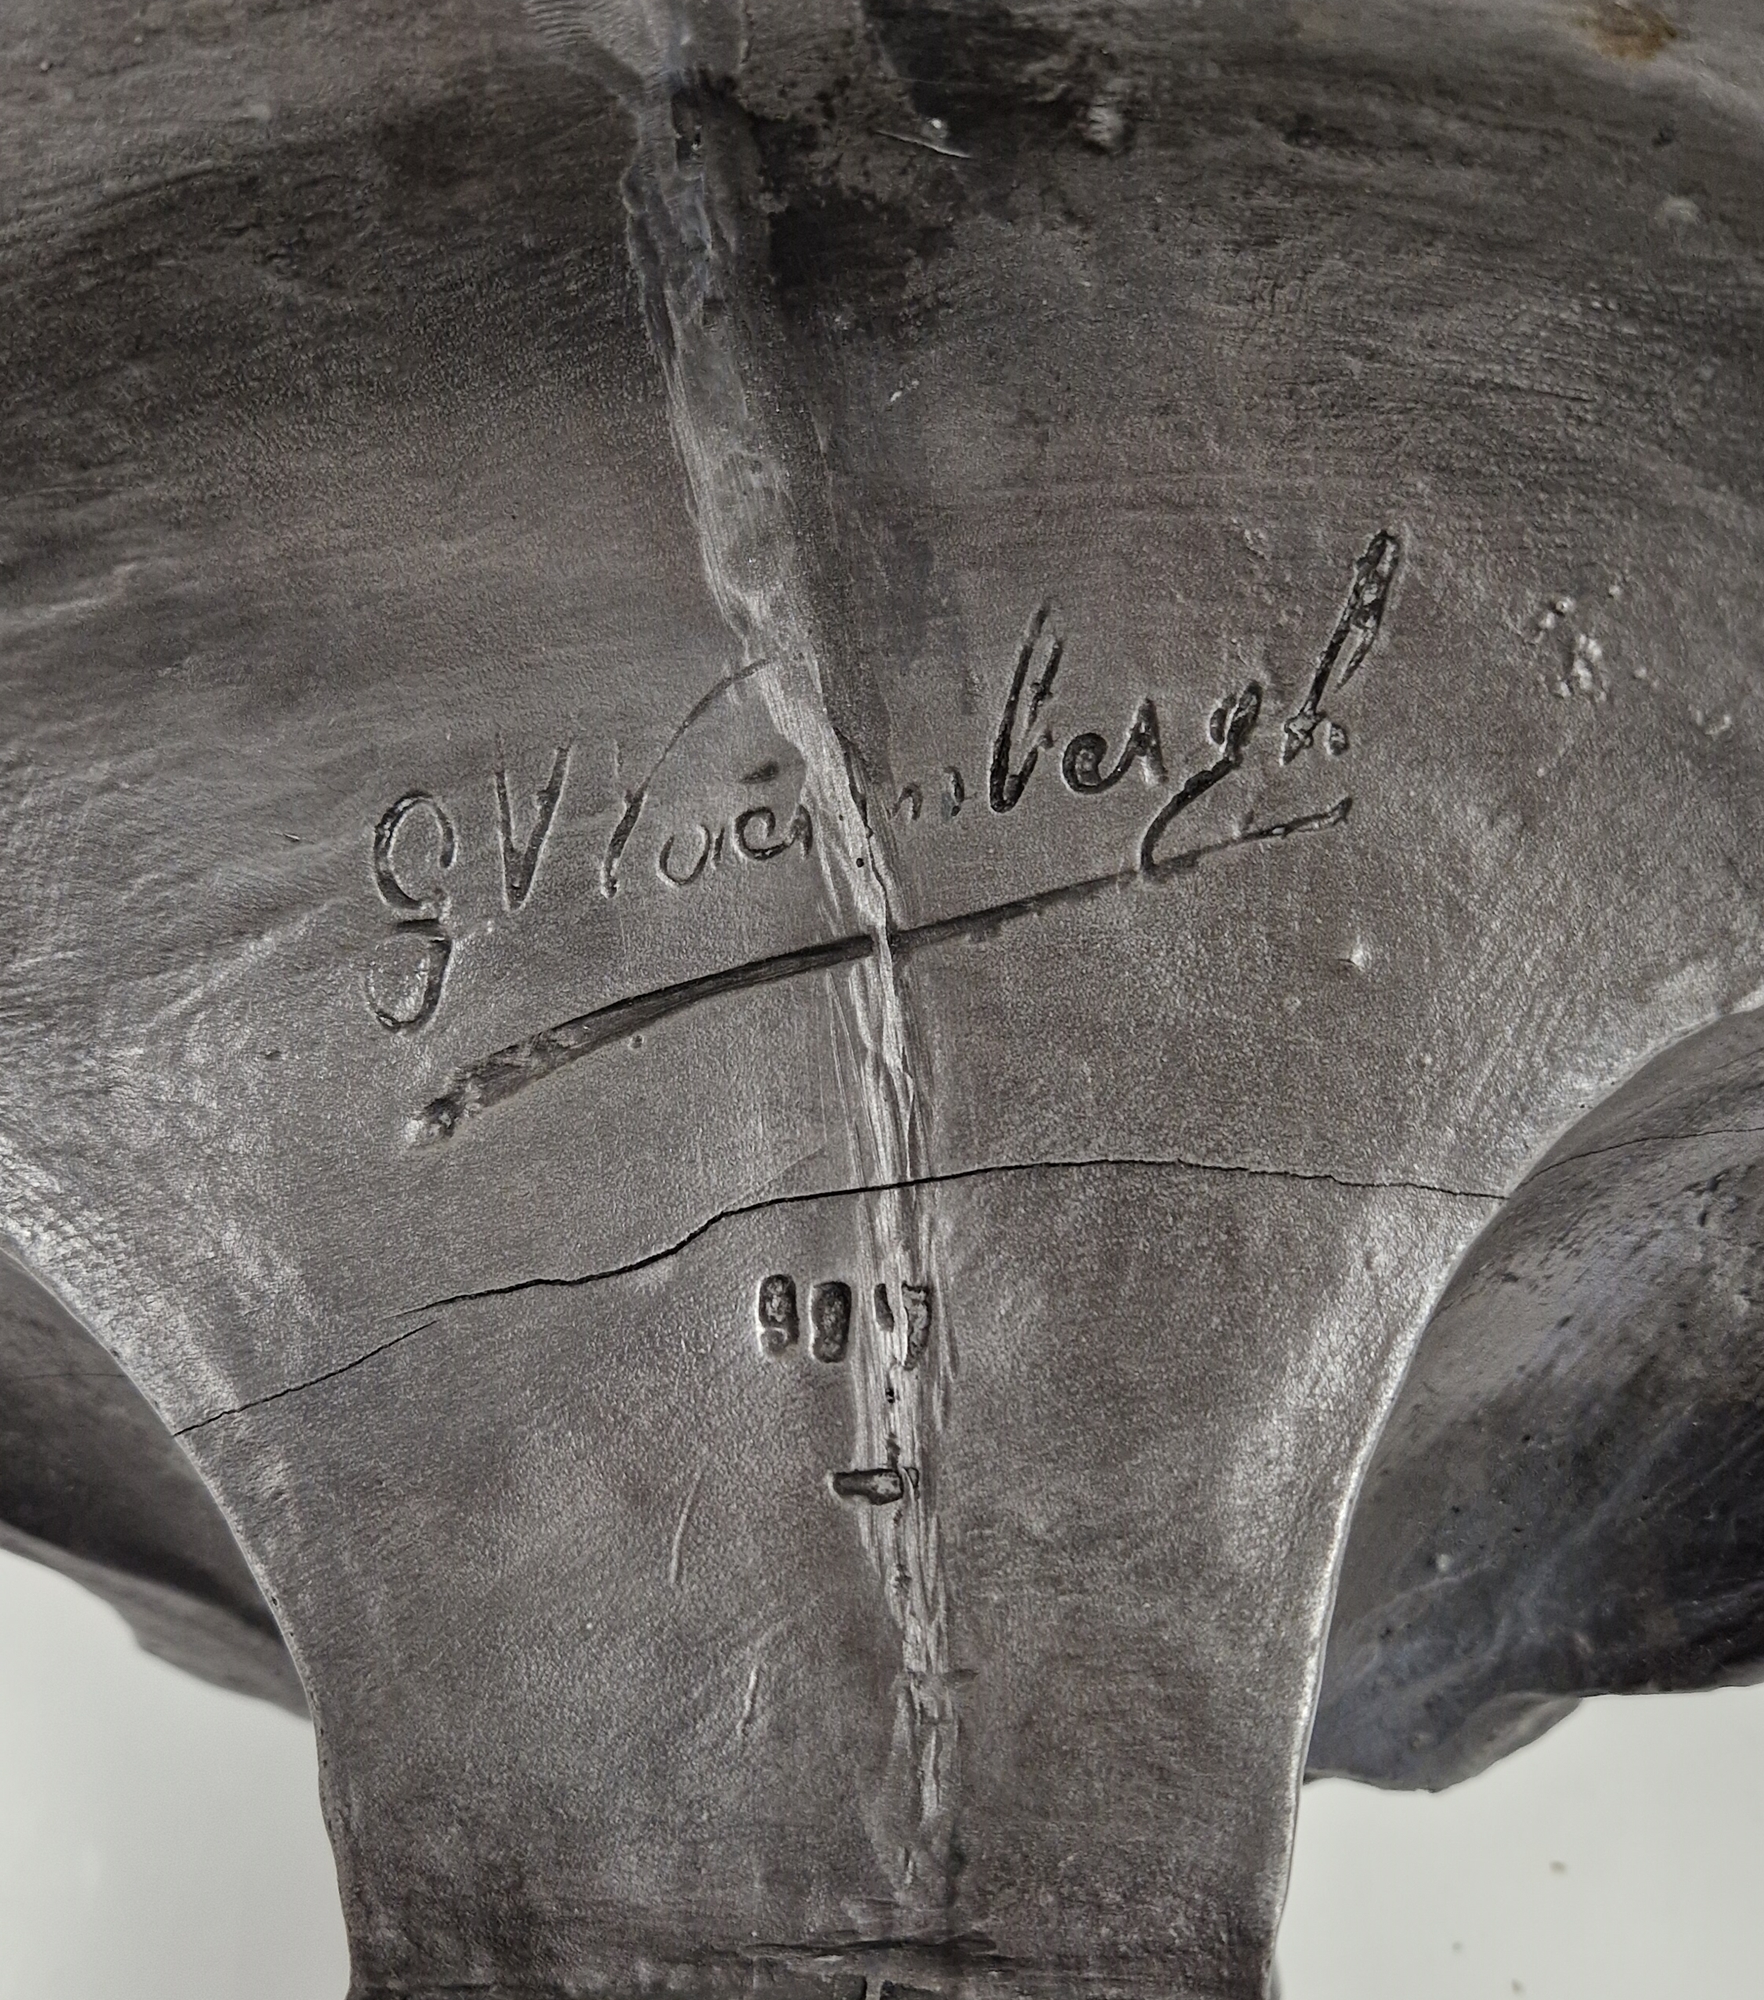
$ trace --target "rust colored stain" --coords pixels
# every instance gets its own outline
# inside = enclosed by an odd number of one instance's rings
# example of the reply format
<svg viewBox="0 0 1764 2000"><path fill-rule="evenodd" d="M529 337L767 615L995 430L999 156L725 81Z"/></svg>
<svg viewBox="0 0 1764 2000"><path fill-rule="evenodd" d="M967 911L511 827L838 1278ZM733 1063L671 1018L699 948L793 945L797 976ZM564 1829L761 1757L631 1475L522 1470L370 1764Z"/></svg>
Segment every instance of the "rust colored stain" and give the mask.
<svg viewBox="0 0 1764 2000"><path fill-rule="evenodd" d="M1631 4L1631 0L1603 0L1585 22L1592 38L1601 51L1615 59L1639 63L1652 60L1678 33L1677 27L1666 15L1647 5Z"/></svg>

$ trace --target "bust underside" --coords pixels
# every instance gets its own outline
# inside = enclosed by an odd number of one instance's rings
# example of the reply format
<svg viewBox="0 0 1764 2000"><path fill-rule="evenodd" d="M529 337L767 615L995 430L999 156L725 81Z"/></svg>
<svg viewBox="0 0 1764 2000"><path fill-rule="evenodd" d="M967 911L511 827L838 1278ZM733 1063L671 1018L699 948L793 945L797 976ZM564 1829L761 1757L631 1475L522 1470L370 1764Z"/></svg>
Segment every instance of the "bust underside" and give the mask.
<svg viewBox="0 0 1764 2000"><path fill-rule="evenodd" d="M0 672L5 682L0 1537L108 1591L156 1651L313 1714L359 1994L1262 1994L1304 1770L1446 1785L1530 1739L1586 1693L1745 1678L1759 1654L1757 1177L1764 940L1757 915L1764 41L1745 7L1265 6L352 5L135 14L91 1L28 13L0 107L11 225L0 243Z"/></svg>

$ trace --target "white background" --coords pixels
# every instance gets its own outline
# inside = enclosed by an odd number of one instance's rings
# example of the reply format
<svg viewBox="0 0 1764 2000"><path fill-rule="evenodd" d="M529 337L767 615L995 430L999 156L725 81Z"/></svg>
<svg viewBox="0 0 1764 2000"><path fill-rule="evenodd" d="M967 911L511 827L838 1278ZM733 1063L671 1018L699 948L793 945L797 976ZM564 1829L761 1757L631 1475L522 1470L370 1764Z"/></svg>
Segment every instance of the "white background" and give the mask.
<svg viewBox="0 0 1764 2000"><path fill-rule="evenodd" d="M1598 1702L1485 1776L1442 1796L1384 1794L1335 1781L1306 1789L1281 1959L1283 2000L1697 2000L1764 1993L1764 1689ZM139 1653L121 1619L68 1581L16 1558L0 1556L0 2000L342 2000L349 1975L330 1856L319 1818L311 1731L279 1710L209 1688Z"/></svg>

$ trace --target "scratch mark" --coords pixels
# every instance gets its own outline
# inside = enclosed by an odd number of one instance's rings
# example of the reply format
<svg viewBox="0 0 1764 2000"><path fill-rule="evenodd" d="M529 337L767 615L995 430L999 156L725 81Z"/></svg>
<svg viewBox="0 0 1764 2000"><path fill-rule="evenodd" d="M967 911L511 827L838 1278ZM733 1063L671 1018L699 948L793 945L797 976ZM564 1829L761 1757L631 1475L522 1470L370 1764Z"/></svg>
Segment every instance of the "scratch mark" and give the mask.
<svg viewBox="0 0 1764 2000"><path fill-rule="evenodd" d="M688 1490L673 1534L666 1578L670 1587L676 1589L680 1586L683 1544L690 1516L709 1464L707 1460L701 1462Z"/></svg>
<svg viewBox="0 0 1764 2000"><path fill-rule="evenodd" d="M941 157L959 160L968 160L974 157L971 153L954 147L943 141L887 128L875 127L873 131L876 136L921 149Z"/></svg>
<svg viewBox="0 0 1764 2000"><path fill-rule="evenodd" d="M745 1741L755 1717L760 1669L756 1661L750 1668L742 1711L737 1726L736 1733L738 1740Z"/></svg>

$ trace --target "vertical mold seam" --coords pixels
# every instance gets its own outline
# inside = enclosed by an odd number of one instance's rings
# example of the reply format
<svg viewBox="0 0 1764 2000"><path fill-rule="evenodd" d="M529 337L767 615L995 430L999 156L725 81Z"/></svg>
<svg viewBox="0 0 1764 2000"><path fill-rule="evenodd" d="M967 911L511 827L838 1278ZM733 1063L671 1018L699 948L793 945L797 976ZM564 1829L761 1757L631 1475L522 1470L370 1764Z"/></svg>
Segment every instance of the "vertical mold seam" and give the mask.
<svg viewBox="0 0 1764 2000"><path fill-rule="evenodd" d="M741 304L738 218L725 189L737 183L729 111L701 100L675 74L634 106L638 149L625 183L631 248L651 337L666 376L672 433L683 465L706 580L780 731L803 755L822 886L836 927L865 930L876 942L873 956L846 969L836 987L839 1028L860 1088L856 1124L869 1180L901 1184L926 1172L925 1109L917 1087L913 1036L891 944L896 897L889 860L868 822L843 742L829 714L818 643L798 568L799 534L783 455L767 432L764 381ZM950 1673L948 1600L935 1512L935 1439L951 1388L948 1341L939 1325L928 1354L916 1363L907 1354L908 1314L886 1330L865 1314L851 1357L860 1463L900 1465L907 1490L898 1505L859 1508L859 1526L902 1641L892 1745L882 1796L867 1816L872 1840L905 1919L904 1928L933 1933L943 1926L954 1894L957 1717ZM899 1187L865 1204L870 1297L875 1283L928 1285L940 1322L946 1312L925 1196Z"/></svg>

